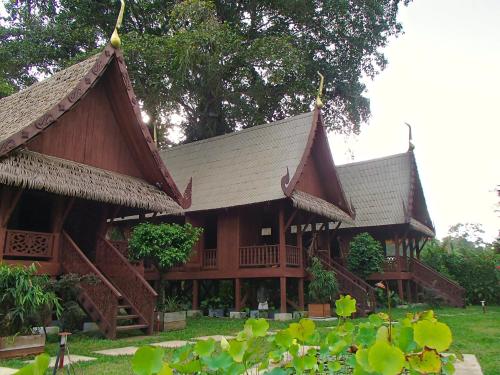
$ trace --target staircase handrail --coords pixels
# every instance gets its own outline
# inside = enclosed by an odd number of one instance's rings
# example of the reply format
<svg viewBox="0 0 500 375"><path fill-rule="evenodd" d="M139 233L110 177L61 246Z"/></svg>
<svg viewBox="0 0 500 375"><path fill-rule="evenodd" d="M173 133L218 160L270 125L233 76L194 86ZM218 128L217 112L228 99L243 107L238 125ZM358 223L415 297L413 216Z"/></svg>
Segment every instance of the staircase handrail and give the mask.
<svg viewBox="0 0 500 375"><path fill-rule="evenodd" d="M96 263L103 272L121 291L123 295L137 312L143 322L149 325L148 329L152 330L154 322L154 312L156 304L157 293L138 271L129 262L109 241L104 238L100 238L96 248Z"/></svg>
<svg viewBox="0 0 500 375"><path fill-rule="evenodd" d="M62 240L61 262L62 268L65 273L72 273L84 275L91 274L95 276L100 281L97 283L83 283L79 286L80 290L79 301L82 306L90 316L94 319L101 330L108 338L114 338L116 334L116 314L119 300L123 296L84 254L78 246L67 233L63 231Z"/></svg>
<svg viewBox="0 0 500 375"><path fill-rule="evenodd" d="M442 279L449 283L450 284L454 287L461 290L461 291L465 293L466 289L464 288L455 281L452 280L438 271L427 265L421 261L415 258L411 258L411 264L413 268L414 263L415 264L420 267L424 268L429 271L434 273ZM412 272L415 273L414 270L412 269Z"/></svg>

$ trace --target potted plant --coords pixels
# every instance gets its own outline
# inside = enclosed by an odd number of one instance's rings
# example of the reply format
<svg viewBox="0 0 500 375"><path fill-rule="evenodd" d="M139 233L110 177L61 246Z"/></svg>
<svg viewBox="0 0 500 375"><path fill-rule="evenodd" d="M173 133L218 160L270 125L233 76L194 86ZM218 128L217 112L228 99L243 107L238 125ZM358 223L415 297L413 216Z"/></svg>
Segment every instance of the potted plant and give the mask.
<svg viewBox="0 0 500 375"><path fill-rule="evenodd" d="M172 297L166 297L163 305L158 307L158 319L159 323L160 331L168 331L184 329L186 326L186 312L181 305L178 299L174 296Z"/></svg>
<svg viewBox="0 0 500 375"><path fill-rule="evenodd" d="M0 265L0 359L43 353L45 345L45 336L39 333L33 334L34 327L44 326L51 316L53 310L60 317L62 309L59 299L54 292L50 290L51 286L50 278L46 276L37 276L35 264L29 267Z"/></svg>
<svg viewBox="0 0 500 375"><path fill-rule="evenodd" d="M198 240L202 232L202 228L197 228L188 223L183 225L175 224L165 224L141 223L133 229L129 243L129 259L133 261L142 260L155 266L160 274L160 279L156 287L159 298L157 306L161 307L166 305L166 297L165 293L166 285L165 275L171 268L185 263L189 260L193 247Z"/></svg>
<svg viewBox="0 0 500 375"><path fill-rule="evenodd" d="M326 270L319 259L315 257L312 260L312 265L307 269L311 276L311 282L309 283L308 292L310 302L308 305L308 311L309 317L331 317L331 302L338 292L338 286L335 274L332 270Z"/></svg>
<svg viewBox="0 0 500 375"><path fill-rule="evenodd" d="M220 298L218 297L209 297L201 302L201 306L204 311L208 311L208 316L211 317L224 317L224 308L221 307L222 302Z"/></svg>

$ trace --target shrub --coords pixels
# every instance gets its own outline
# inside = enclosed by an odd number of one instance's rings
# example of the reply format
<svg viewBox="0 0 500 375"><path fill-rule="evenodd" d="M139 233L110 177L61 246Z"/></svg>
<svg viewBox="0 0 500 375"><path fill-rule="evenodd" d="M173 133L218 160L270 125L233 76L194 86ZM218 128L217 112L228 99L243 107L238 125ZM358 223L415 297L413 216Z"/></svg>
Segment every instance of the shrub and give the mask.
<svg viewBox="0 0 500 375"><path fill-rule="evenodd" d="M347 257L347 265L349 270L365 279L373 273L379 273L383 271L384 255L381 244L368 233L361 233L353 238L349 246L349 253Z"/></svg>
<svg viewBox="0 0 500 375"><path fill-rule="evenodd" d="M62 310L59 297L51 290L51 282L49 276L36 276L36 267L34 264L29 267L15 266L9 266L4 264L0 264L0 336L7 336L19 334L30 334L33 327L43 325L54 309L59 317Z"/></svg>
<svg viewBox="0 0 500 375"><path fill-rule="evenodd" d="M160 283L158 292L159 296L159 306L164 306L165 298L165 287L164 274L172 267L178 265L183 264L189 260L193 246L198 240L202 232L202 228L197 228L188 223L183 225L173 224L165 224L141 223L133 229L129 244L129 258L133 261L144 260L151 263L156 266L160 274Z"/></svg>
<svg viewBox="0 0 500 375"><path fill-rule="evenodd" d="M311 303L330 303L334 299L338 292L338 285L334 270L326 270L319 259L313 256L312 261L312 265L308 269L308 271L311 275L311 281L308 287L308 293Z"/></svg>
<svg viewBox="0 0 500 375"><path fill-rule="evenodd" d="M304 374L381 374L392 375L401 374L454 373L453 363L456 359L455 355L441 356L452 344L452 335L448 325L438 322L432 310L415 314L410 313L398 324L393 326L391 316L383 313L371 315L367 321L354 324L349 318L355 310L356 301L349 296L345 296L336 301L337 313L341 318L337 326L326 329L318 330L313 320L305 319L292 323L285 329L279 331L274 335L268 336L269 323L264 319L250 319L246 321L244 328L234 339L217 342L212 339L199 341L175 350L173 354L168 356L169 362L164 362L165 352L163 348L142 347L135 354L132 360L132 368L135 374L171 374L175 373L204 374L244 374L257 372L269 375ZM261 344L266 337L270 347Z"/></svg>

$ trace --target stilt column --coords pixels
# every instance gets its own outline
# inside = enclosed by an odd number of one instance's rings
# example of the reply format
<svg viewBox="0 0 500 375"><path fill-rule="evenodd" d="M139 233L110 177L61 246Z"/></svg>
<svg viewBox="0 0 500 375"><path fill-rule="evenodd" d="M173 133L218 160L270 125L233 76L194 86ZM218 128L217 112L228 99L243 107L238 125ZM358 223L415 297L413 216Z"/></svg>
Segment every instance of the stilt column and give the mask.
<svg viewBox="0 0 500 375"><path fill-rule="evenodd" d="M192 293L192 309L194 310L198 310L199 308L199 281L197 280L193 280Z"/></svg>
<svg viewBox="0 0 500 375"><path fill-rule="evenodd" d="M299 278L298 281L298 302L300 310L304 311L304 280L303 278Z"/></svg>
<svg viewBox="0 0 500 375"><path fill-rule="evenodd" d="M237 278L236 277L234 286L235 288L235 309L238 313L241 309L241 279Z"/></svg>
<svg viewBox="0 0 500 375"><path fill-rule="evenodd" d="M282 313L286 313L287 311L286 292L286 277L281 277L280 280L280 312Z"/></svg>

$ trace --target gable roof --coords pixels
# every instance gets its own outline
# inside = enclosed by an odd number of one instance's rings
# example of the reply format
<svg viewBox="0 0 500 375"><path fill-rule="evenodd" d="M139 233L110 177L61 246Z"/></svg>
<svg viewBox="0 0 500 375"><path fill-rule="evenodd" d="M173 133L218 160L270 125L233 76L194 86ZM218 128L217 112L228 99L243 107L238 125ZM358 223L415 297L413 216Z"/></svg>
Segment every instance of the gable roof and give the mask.
<svg viewBox="0 0 500 375"><path fill-rule="evenodd" d="M346 193L352 203L355 214L355 227L367 227L402 224L410 224L411 228L430 236L434 236L434 229L429 216L413 152L408 152L381 158L337 166L337 170ZM416 205L420 205L419 210L416 210Z"/></svg>
<svg viewBox="0 0 500 375"><path fill-rule="evenodd" d="M161 152L162 157L171 172L174 179L181 187L186 186L192 180L192 205L185 211L198 211L238 206L282 199L290 197L296 206L303 208L309 207L311 212L315 206L316 213L321 212L334 220L351 221L349 214L331 203L318 198L314 202L305 195L293 191L293 183L296 173L300 173L300 167L306 153L310 147L318 116L316 112L310 112L282 120L203 140L170 148ZM293 179L282 186L282 180L289 170ZM318 211L318 200L322 201L323 207ZM301 195L293 200L293 193ZM309 204L303 204L309 200Z"/></svg>
<svg viewBox="0 0 500 375"><path fill-rule="evenodd" d="M36 136L53 125L57 119L70 110L84 97L107 71L112 74L119 91L126 98L124 106L121 110L127 113L127 121L122 121L122 126L128 126L134 138L133 150L137 155L146 179L145 183L156 185L177 203L186 206L190 198L182 196L162 161L146 126L142 120L139 106L132 87L121 51L109 45L102 52L57 73L50 77L8 97L0 99L0 157L3 161ZM6 176L3 183L8 183ZM46 171L52 171L49 167Z"/></svg>

